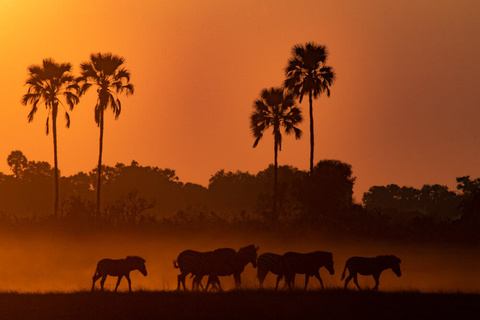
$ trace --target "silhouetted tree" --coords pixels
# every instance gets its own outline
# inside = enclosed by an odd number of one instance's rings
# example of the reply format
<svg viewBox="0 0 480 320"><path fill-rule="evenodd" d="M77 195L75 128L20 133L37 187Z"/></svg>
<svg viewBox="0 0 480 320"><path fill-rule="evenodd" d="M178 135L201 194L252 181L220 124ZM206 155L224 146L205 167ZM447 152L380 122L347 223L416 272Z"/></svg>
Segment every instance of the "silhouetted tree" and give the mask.
<svg viewBox="0 0 480 320"><path fill-rule="evenodd" d="M420 190L412 187L401 187L395 184L384 186L373 186L363 196L363 202L367 211L385 215L395 218L397 220L404 220L416 218L428 217L440 220L452 220L456 218L457 214L457 208L460 202L460 198L455 192L449 191L446 186L436 185L424 185Z"/></svg>
<svg viewBox="0 0 480 320"><path fill-rule="evenodd" d="M471 180L469 176L465 176L463 177L459 177L456 179L458 184L457 189L462 191L463 197L460 207L461 216L460 221L464 226L468 230L472 230L478 238L480 227L480 178L475 179Z"/></svg>
<svg viewBox="0 0 480 320"><path fill-rule="evenodd" d="M344 213L352 207L353 203L353 189L355 178L350 165L337 160L322 160L317 163L314 168L312 173L303 182L301 196L307 208L309 208L310 214L314 214L315 219L319 215L327 216L334 213L338 215Z"/></svg>
<svg viewBox="0 0 480 320"><path fill-rule="evenodd" d="M52 121L52 125L54 149L55 188L55 196L54 215L56 218L58 210L59 188L58 183L59 177L57 153L57 129L56 125L57 119L58 107L61 102L58 97L63 96L70 109L73 110L74 105L79 102L79 98L73 91L78 92L78 86L73 75L70 74L72 64L68 63L57 64L53 59L44 59L42 65L32 65L28 67L29 77L26 82L29 91L22 97L22 105L32 104L32 108L28 116L28 121L31 122L38 109L38 104L44 103L47 110L46 133L48 136L49 130L49 120L51 115ZM70 118L68 113L64 106L66 119L66 123L67 129L70 125Z"/></svg>
<svg viewBox="0 0 480 320"><path fill-rule="evenodd" d="M303 45L297 44L292 49L292 55L285 69L286 79L283 85L298 98L301 104L304 95L307 94L309 99L310 135L310 143L311 147L310 154L310 171L312 174L314 159L314 135L313 112L313 98L317 98L320 94L326 91L328 96L330 96L330 87L335 79L335 74L332 67L325 65L328 54L325 46L310 42Z"/></svg>
<svg viewBox="0 0 480 320"><path fill-rule="evenodd" d="M301 111L295 104L292 94L288 94L284 92L283 88L271 88L262 90L260 99L255 100L254 105L254 110L250 118L250 124L255 141L253 147L256 147L259 141L263 136L264 132L272 126L274 139L274 165L275 169L274 188L274 200L272 217L276 219L277 189L277 175L278 161L277 163L278 152L281 148L282 139L281 128L283 127L286 134L294 133L296 139L301 139L302 131L296 125L300 124L303 120Z"/></svg>
<svg viewBox="0 0 480 320"><path fill-rule="evenodd" d="M27 159L22 152L23 151L15 150L17 151L12 151L8 157L7 158L7 162L10 168L14 174L15 178L20 178L22 173L25 169L27 167L28 161Z"/></svg>
<svg viewBox="0 0 480 320"><path fill-rule="evenodd" d="M134 86L130 82L130 72L123 67L125 60L124 58L110 53L103 54L97 53L90 56L90 61L82 63L80 67L82 76L77 79L81 86L80 95L82 95L93 85L97 86L98 97L95 109L95 121L100 128L99 149L99 157L97 171L98 176L97 187L97 212L100 212L101 180L104 122L104 111L110 105L117 120L121 112L121 103L116 94L125 92L127 96L134 93Z"/></svg>

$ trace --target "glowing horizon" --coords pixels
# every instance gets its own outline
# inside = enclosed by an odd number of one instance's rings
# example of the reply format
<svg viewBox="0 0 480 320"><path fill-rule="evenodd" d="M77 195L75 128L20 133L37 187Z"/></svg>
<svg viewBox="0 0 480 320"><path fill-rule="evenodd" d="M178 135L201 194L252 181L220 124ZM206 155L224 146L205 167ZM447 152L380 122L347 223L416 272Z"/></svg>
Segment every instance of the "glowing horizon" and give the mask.
<svg viewBox="0 0 480 320"><path fill-rule="evenodd" d="M12 150L20 150L31 160L53 162L52 136L45 136L45 113L41 105L33 123L26 123L30 106L22 107L19 101L26 90L27 67L50 57L59 62L72 62L74 75L79 73L79 63L87 60L92 52L110 52L126 57L126 67L131 71L135 94L128 98L121 96L122 113L116 122L110 112L106 113L104 164L113 166L118 162L129 164L133 159L141 164L174 169L182 181L208 185L208 178L219 170L259 172L273 162L273 142L270 135L265 136L255 150L248 122L253 103L262 89L280 85L284 78L284 70L293 45L310 41L326 45L329 51L328 62L338 74L329 98L323 96L314 101L315 133L315 163L323 159L336 159L351 164L356 177L355 196L360 202L362 194L374 185L398 184L419 187L424 184L443 184L455 189L455 178L462 175L480 176L479 164L480 156L477 120L480 116L478 88L480 68L476 60L480 53L477 39L480 31L480 23L476 17L480 4L474 1L438 1L434 6L414 1L396 3L377 1L340 3L300 1L257 2L253 1L219 1L195 2L144 1L66 2L59 4L46 1L0 1L0 35L4 48L3 107L0 114L3 124L0 132L4 138L0 155L0 172L10 173L5 159ZM63 117L59 117L59 168L64 176L91 170L96 166L98 154L98 128L93 120L94 92L89 92L71 114L71 129L65 129ZM279 165L291 165L307 171L309 155L308 121L307 116L301 126L305 136L299 141L289 136L284 139ZM300 105L305 116L308 112L307 100Z"/></svg>

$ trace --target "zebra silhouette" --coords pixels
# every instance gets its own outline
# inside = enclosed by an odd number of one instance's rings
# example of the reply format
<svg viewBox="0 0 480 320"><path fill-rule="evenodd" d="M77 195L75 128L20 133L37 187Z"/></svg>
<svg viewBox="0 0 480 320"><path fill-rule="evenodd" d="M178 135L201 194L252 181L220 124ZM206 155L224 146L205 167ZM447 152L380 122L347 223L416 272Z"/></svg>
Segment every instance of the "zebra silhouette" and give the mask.
<svg viewBox="0 0 480 320"><path fill-rule="evenodd" d="M268 273L271 272L277 276L276 285L275 289L278 290L278 285L281 280L284 276L286 272L286 268L285 261L284 257L281 255L267 252L263 254L258 257L257 266L257 277L260 284L260 288L263 288L263 283Z"/></svg>
<svg viewBox="0 0 480 320"><path fill-rule="evenodd" d="M375 282L374 291L378 290L379 283L379 279L380 275L383 270L390 269L399 277L401 276L401 271L400 266L401 260L397 257L393 255L384 255L371 258L359 257L352 257L347 260L343 271L341 280L345 279L345 275L347 268L349 272L349 276L346 278L344 287L346 290L349 282L353 277L354 282L359 290L361 289L358 283L357 276L358 273L362 275L373 275Z"/></svg>
<svg viewBox="0 0 480 320"><path fill-rule="evenodd" d="M180 290L182 285L184 290L186 290L185 281L187 275L190 274L195 277L192 283L192 290L198 289L199 285L203 287L201 284L201 280L205 275L209 275L208 267L209 255L213 254L213 251L207 252L200 252L192 250L185 250L180 253L177 258L174 262L174 267L179 268L181 273L177 277L177 290Z"/></svg>
<svg viewBox="0 0 480 320"><path fill-rule="evenodd" d="M334 269L333 256L331 252L316 251L316 252L301 254L303 253L288 252L282 256L285 258L286 270L285 279L290 289L294 286L295 274L305 274L305 285L304 289L306 291L310 276L315 276L320 282L322 289L324 289L324 285L319 273L319 269L324 266L332 276L334 273Z"/></svg>
<svg viewBox="0 0 480 320"><path fill-rule="evenodd" d="M117 276L118 278L115 289L115 293L116 292L120 283L122 278L124 277L128 280L129 290L132 293L130 275L130 271L139 270L145 277L147 274L147 272L144 259L140 257L136 256L127 256L127 259L112 260L114 259L105 259L101 260L97 263L97 267L95 273L93 277L92 292L94 291L96 281L100 278L102 278L100 282L102 292L104 289L104 284L106 279L108 275L113 276Z"/></svg>
<svg viewBox="0 0 480 320"><path fill-rule="evenodd" d="M186 290L185 283L186 276L191 273L195 277L192 284L192 290L198 289L204 276L208 275L209 279L205 291L211 284L214 289L218 284L218 289L222 290L218 276L225 276L234 275L235 282L237 289L241 283L241 274L248 263L252 263L253 267L256 267L257 249L254 245L250 245L239 250L238 252L230 248L223 248L207 252L201 252L190 250L186 250L180 253L176 261L174 261L174 267L180 269L181 274L177 276L178 282L177 291L183 284L183 289Z"/></svg>
<svg viewBox="0 0 480 320"><path fill-rule="evenodd" d="M219 276L228 276L233 275L236 289L240 288L241 284L241 274L244 270L245 266L250 262L255 269L257 266L257 252L259 248L252 245L241 248L236 252L234 249L228 248L224 248L215 250L209 261L209 274L214 278L209 280L204 290L208 290L209 284L212 283L216 283L221 291L222 289L218 277Z"/></svg>

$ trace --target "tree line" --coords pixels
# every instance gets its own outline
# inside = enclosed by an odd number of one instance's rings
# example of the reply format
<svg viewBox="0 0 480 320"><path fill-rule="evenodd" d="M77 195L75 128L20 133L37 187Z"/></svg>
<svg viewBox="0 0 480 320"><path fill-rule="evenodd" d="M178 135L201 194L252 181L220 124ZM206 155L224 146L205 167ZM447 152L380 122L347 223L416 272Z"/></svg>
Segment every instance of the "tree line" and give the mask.
<svg viewBox="0 0 480 320"><path fill-rule="evenodd" d="M60 178L59 212L56 220L71 221L75 226L99 223L112 226L119 225L131 226L144 224L157 225L194 225L207 229L214 225L252 226L257 228L307 230L320 233L338 232L365 235L371 237L397 235L401 237L429 236L432 232L443 238L445 232L463 237L477 237L480 226L480 178L472 180L469 176L457 178L457 192L440 185L425 185L419 189L392 184L385 186L372 186L363 196L361 204L355 201L353 195L355 179L350 165L337 160L322 160L315 165L312 172L300 170L292 166L284 165L278 167L278 204L276 216L272 216L275 176L273 165L255 174L241 171L235 172L220 170L212 174L207 187L196 184L180 181L174 170L140 165L134 161L128 165L118 163L114 166L102 166L103 211L97 212L95 204L98 171L96 167L87 173L82 172ZM51 201L54 170L48 162L31 161L20 151L12 151L7 160L13 174L0 173L0 214L5 223L19 223L33 219L41 220L52 216L52 205Z"/></svg>

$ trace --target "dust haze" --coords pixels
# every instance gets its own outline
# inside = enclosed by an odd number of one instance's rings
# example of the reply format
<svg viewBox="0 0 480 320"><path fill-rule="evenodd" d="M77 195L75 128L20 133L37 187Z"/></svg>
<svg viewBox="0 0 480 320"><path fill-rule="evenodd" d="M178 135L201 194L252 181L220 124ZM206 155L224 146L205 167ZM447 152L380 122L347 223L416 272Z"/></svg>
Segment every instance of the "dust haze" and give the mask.
<svg viewBox="0 0 480 320"><path fill-rule="evenodd" d="M398 278L391 270L384 271L380 278L380 291L410 290L424 292L480 292L480 280L477 273L480 268L480 249L476 246L469 247L434 244L403 244L396 242L377 242L361 239L348 239L336 240L333 235L327 238L316 235L307 235L293 238L287 235L277 234L235 233L218 230L204 232L166 233L162 234L123 232L90 235L46 234L17 234L0 236L0 291L37 292L71 292L91 289L93 275L98 261L104 258L120 259L130 255L137 255L146 259L148 276L144 277L137 271L131 272L132 290L175 290L177 286L177 277L179 270L174 268L173 262L181 251L188 249L207 251L222 247L230 247L237 250L243 246L254 244L260 247L258 253L271 252L283 254L288 251L307 252L319 250L333 252L336 273L332 276L323 268L319 270L326 288L342 288L344 282L340 280L346 259L352 256L374 256L384 254L393 254L401 258L402 277ZM249 263L242 274L242 289L258 289L256 270ZM362 288L373 288L374 282L372 277L359 276L359 283ZM234 288L233 276L221 278L222 287L227 290ZM267 289L273 289L275 276L269 273L264 284ZM116 278L108 277L105 286L106 290L114 290ZM296 288L302 288L304 284L304 275L296 275ZM320 288L317 279L311 278L309 284L309 290ZM118 290L123 291L128 290L127 282L124 278ZM191 288L191 278L187 278L187 288ZM283 280L279 287L283 288Z"/></svg>

